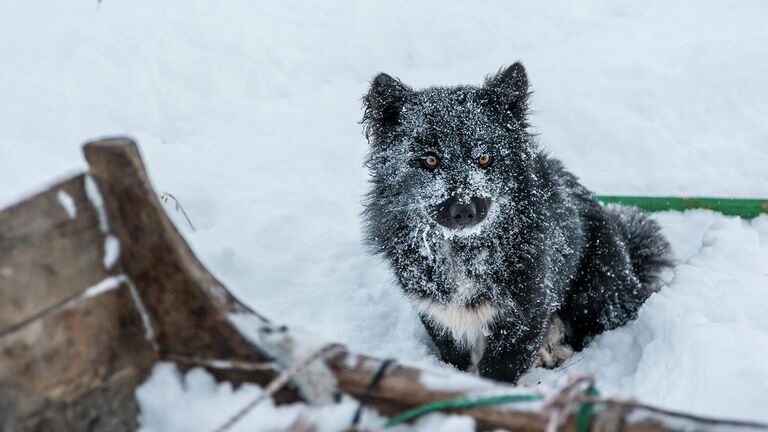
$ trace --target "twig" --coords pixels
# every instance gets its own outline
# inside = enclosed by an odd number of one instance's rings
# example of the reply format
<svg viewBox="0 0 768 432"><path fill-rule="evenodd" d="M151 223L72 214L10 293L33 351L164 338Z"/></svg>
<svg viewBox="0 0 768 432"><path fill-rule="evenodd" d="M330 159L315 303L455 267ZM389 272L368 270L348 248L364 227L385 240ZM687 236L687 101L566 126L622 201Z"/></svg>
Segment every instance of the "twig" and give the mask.
<svg viewBox="0 0 768 432"><path fill-rule="evenodd" d="M193 232L197 231L196 230L186 212L183 207L175 196L167 192L162 192L160 197L166 204L171 199L175 204L175 210L182 213L188 224Z"/></svg>
<svg viewBox="0 0 768 432"><path fill-rule="evenodd" d="M585 359L584 355L580 356L569 364L566 364L567 360L560 366L554 369L555 371L560 372L570 368L571 367L579 363Z"/></svg>
<svg viewBox="0 0 768 432"><path fill-rule="evenodd" d="M750 421L712 418L665 409L629 400L613 399L602 398L591 396L581 396L578 400L583 403L599 404L609 406L619 406L625 408L649 411L657 414L684 419L699 423L714 425L719 425L768 430L768 424L754 421Z"/></svg>
<svg viewBox="0 0 768 432"><path fill-rule="evenodd" d="M233 416L225 423L215 430L215 432L225 432L229 430L249 412L263 400L273 395L285 385L295 375L314 361L322 357L332 351L344 348L339 344L333 343L324 346L312 353L282 372L276 377L264 388L263 392L242 409Z"/></svg>

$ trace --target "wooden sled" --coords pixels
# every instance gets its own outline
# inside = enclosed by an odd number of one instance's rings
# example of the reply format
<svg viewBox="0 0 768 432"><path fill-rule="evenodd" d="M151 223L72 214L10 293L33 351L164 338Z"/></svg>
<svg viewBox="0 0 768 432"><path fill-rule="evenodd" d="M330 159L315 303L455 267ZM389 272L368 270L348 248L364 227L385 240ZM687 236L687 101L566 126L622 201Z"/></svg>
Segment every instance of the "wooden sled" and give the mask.
<svg viewBox="0 0 768 432"><path fill-rule="evenodd" d="M90 171L70 178L0 212L0 431L136 431L138 408L134 392L158 361L171 361L184 370L201 365L220 380L267 385L280 373L316 347L297 330L275 324L238 301L201 264L168 218L151 186L135 142L121 137L90 142L83 147ZM334 403L322 394L314 394L307 381L326 373L338 391L361 399L382 361L336 348L273 395L279 404L298 401ZM400 365L390 369L370 392L367 404L385 415L393 415L422 404L465 395L465 391L443 391L424 386L423 382L454 378L460 372L433 372ZM479 430L500 428L517 431L544 431L550 418L544 411L516 410L500 406L481 406L456 410L476 419ZM634 408L626 404L612 422L614 431L672 431L658 412L630 422L626 416ZM510 386L461 374L462 384L496 394L521 391ZM596 405L591 421L593 429L613 411L609 405ZM576 411L566 413L558 430L576 430Z"/></svg>

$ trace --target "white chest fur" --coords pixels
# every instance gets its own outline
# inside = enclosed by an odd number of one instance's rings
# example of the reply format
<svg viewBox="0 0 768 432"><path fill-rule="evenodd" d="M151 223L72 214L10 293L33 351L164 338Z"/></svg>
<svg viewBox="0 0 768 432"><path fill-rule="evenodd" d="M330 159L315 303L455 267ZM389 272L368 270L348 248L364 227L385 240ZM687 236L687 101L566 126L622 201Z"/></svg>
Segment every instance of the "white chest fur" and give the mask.
<svg viewBox="0 0 768 432"><path fill-rule="evenodd" d="M435 325L450 334L457 343L470 349L472 356L472 366L476 367L486 346L486 338L490 333L490 326L500 311L490 304L485 304L468 307L464 305L452 304L442 304L427 300L422 300L416 304L418 310Z"/></svg>

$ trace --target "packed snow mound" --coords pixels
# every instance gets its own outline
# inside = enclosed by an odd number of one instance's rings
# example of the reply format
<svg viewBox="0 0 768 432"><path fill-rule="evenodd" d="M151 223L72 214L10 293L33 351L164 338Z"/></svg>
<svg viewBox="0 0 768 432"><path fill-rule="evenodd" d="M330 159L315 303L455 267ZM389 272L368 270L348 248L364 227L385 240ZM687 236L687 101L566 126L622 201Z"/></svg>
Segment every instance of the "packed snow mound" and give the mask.
<svg viewBox="0 0 768 432"><path fill-rule="evenodd" d="M367 150L360 125L362 97L372 76L383 70L417 87L463 83L480 84L485 76L519 59L524 62L534 89L531 120L542 143L592 190L606 194L761 196L768 194L768 80L768 33L764 32L768 3L753 1L599 1L514 4L497 0L478 5L451 0L363 2L211 2L206 0L39 2L0 2L0 96L0 206L9 204L59 175L85 167L76 157L83 139L106 134L130 134L139 140L157 189L177 196L197 230L193 232L171 204L168 209L201 259L237 296L262 313L294 325L305 325L362 352L442 368L411 305L401 296L388 268L362 247L360 213L368 175L362 166ZM657 214L679 262L664 288L646 304L636 322L604 335L560 370L530 372L524 382L557 381L570 371L596 373L601 389L692 412L767 420L768 365L768 216L747 222L704 211ZM158 397L142 397L142 425L149 430L189 430L175 415ZM224 417L246 397L208 385L197 413ZM284 425L289 415L276 409L264 421ZM173 398L198 397L179 386Z"/></svg>
<svg viewBox="0 0 768 432"><path fill-rule="evenodd" d="M685 213L666 213L656 215L675 248L677 265L666 287L650 298L641 310L637 320L624 327L601 335L587 348L556 370L534 370L521 381L525 384L545 383L551 385L564 384L570 371L593 373L604 394L631 395L641 400L670 408L722 417L748 418L766 421L768 417L764 411L768 389L768 322L764 319L768 304L768 216L762 216L752 222L722 216L709 211L689 211Z"/></svg>

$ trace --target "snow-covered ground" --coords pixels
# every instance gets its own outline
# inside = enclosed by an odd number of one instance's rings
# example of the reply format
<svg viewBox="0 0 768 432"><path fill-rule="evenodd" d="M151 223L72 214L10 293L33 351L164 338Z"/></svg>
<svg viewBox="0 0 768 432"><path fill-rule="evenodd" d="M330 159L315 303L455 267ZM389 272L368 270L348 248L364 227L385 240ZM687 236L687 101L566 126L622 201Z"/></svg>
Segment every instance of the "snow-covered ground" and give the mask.
<svg viewBox="0 0 768 432"><path fill-rule="evenodd" d="M57 177L84 167L78 147L86 139L106 134L130 134L139 140L157 189L177 196L197 230L193 232L178 214L176 220L200 257L241 299L268 316L321 331L356 350L431 367L441 367L411 306L401 297L385 264L365 253L360 233L361 196L366 188L360 98L373 74L384 70L417 87L481 82L485 75L520 58L526 65L535 91L532 120L544 146L558 156L594 191L609 194L768 196L768 3L758 0L634 1L464 2L442 0L369 2L150 0L0 2L0 207L10 203ZM672 408L706 414L768 420L768 216L748 222L703 211L657 214L680 262L666 287L648 301L636 322L602 336L559 371L532 371L523 382L557 382L572 371L595 373L605 394L616 392ZM260 391L249 386L238 392L214 384L200 371L190 375L185 386L164 366L139 393L145 431L209 430ZM303 408L265 409L249 421L248 431L290 424ZM355 405L350 401L332 413L308 412L308 418L347 418ZM460 430L470 426L466 419L451 418L450 426ZM190 422L193 413L209 423ZM344 424L329 422L328 431Z"/></svg>

